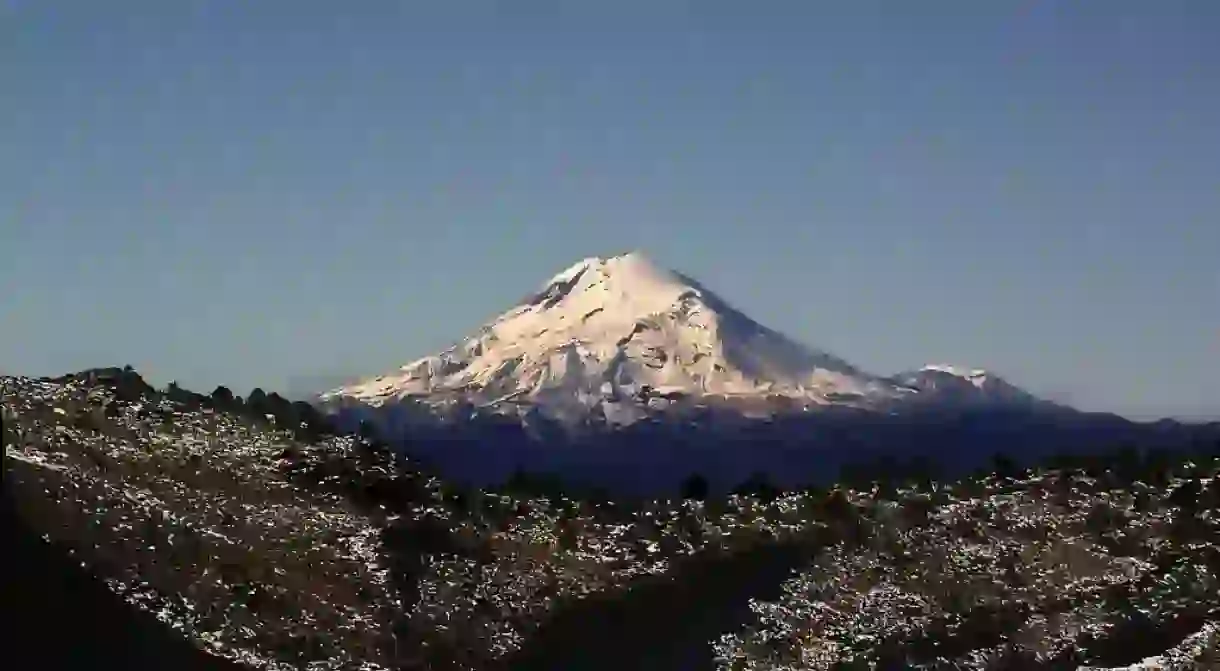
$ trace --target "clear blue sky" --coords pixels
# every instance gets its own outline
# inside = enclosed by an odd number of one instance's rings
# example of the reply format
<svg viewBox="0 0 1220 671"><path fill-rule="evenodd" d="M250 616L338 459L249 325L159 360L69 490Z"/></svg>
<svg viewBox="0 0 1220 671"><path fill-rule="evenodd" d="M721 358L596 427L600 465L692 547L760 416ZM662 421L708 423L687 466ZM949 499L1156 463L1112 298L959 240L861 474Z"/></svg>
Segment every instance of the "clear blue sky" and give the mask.
<svg viewBox="0 0 1220 671"><path fill-rule="evenodd" d="M695 276L759 320L879 373L940 361L987 367L1034 391L1084 407L1140 415L1220 415L1220 3L1213 0L723 2L712 0L445 2L0 0L0 370L36 374L130 362L159 382L174 378L191 388L281 389L336 375L373 373L442 348L581 257L642 248L660 262Z"/></svg>

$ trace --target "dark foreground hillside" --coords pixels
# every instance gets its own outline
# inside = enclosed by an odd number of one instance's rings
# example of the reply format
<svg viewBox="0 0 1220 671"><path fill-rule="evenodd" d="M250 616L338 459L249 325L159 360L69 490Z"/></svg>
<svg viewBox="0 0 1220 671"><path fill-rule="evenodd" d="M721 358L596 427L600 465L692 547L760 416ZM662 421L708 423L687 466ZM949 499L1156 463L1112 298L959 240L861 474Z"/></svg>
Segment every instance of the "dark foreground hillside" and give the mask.
<svg viewBox="0 0 1220 671"><path fill-rule="evenodd" d="M147 613L131 607L70 557L66 548L48 545L15 511L13 498L6 494L0 498L0 544L6 563L0 574L5 629L5 669L34 668L47 671L111 668L129 671L161 671L172 668L187 671L240 671L244 668L206 653Z"/></svg>
<svg viewBox="0 0 1220 671"><path fill-rule="evenodd" d="M1148 669L1214 671L1220 663L1220 462L1206 453L1144 460L1137 454L1031 472L1003 472L946 483L881 481L865 486L677 501L604 501L455 488L367 439L296 426L286 407L244 403L224 393L212 398L152 389L137 378L85 376L51 380L0 377L0 399L16 426L5 452L4 531L8 566L5 607L17 611L19 640L8 649L40 668L197 668L320 669L758 671L797 669Z"/></svg>

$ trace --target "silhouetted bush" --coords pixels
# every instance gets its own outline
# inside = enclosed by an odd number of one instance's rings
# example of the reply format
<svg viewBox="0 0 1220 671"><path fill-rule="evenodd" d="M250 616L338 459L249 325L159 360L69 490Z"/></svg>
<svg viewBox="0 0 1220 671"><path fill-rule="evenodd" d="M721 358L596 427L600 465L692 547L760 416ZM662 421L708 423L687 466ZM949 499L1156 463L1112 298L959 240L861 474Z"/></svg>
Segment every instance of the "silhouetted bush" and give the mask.
<svg viewBox="0 0 1220 671"><path fill-rule="evenodd" d="M706 479L698 473L694 473L685 480L680 489L680 498L688 500L697 500L702 501L707 499L709 492L709 485Z"/></svg>
<svg viewBox="0 0 1220 671"><path fill-rule="evenodd" d="M753 496L765 501L774 501L782 492L772 484L769 476L761 470L752 474L744 481L733 490L733 493L745 496Z"/></svg>

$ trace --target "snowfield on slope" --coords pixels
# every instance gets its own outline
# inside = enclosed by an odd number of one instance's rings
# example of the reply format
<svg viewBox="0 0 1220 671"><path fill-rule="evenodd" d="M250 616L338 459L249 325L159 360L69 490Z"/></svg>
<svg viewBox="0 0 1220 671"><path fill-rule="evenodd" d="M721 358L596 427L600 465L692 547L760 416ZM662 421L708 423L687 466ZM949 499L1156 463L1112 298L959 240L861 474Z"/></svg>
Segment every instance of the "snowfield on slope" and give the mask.
<svg viewBox="0 0 1220 671"><path fill-rule="evenodd" d="M535 293L445 352L409 363L395 372L331 391L320 398L323 403L355 402L374 407L413 401L435 408L460 402L511 414L536 409L552 419L581 420L597 409L613 424L638 420L653 402L683 398L699 402L728 402L765 399L782 400L787 407L808 408L828 405L879 408L921 395L920 380L898 380L871 375L833 355L801 344L751 319L690 277L660 267L639 251L612 257L585 259L551 278ZM982 394L987 384L968 383Z"/></svg>

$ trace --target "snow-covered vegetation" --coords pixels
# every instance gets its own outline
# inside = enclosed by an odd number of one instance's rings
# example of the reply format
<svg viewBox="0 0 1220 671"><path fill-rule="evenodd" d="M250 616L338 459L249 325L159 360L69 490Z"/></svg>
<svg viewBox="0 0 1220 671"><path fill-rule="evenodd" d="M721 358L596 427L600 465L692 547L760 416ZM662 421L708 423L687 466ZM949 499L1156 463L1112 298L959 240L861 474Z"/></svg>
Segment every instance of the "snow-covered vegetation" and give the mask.
<svg viewBox="0 0 1220 671"><path fill-rule="evenodd" d="M300 661L326 660L325 668L351 668L355 660L374 662L387 634L378 624L387 618L392 599L386 571L378 561L379 522L336 495L312 492L292 485L278 474L284 451L298 445L285 433L265 430L234 416L203 408L190 410L165 398L149 396L124 403L104 386L7 378L0 383L6 408L15 416L15 443L6 447L6 495L16 496L21 511L50 541L68 548L85 566L126 599L217 654L264 668L297 668ZM342 454L352 447L352 439L337 438L309 447Z"/></svg>
<svg viewBox="0 0 1220 671"><path fill-rule="evenodd" d="M656 646L694 646L690 657L724 669L912 668L995 669L1121 668L1216 669L1220 605L1220 485L1215 458L1122 461L1029 473L1016 477L981 476L950 484L925 483L725 497L703 500L608 501L455 487L367 437L331 435L304 409L220 392L206 398L174 389L152 390L131 372L54 379L0 378L6 420L5 487L27 522L133 605L151 613L200 648L255 668L366 669L393 668L486 669L547 657L554 636L571 634L587 656L564 658L570 668L664 668ZM651 647L650 657L630 658L632 647ZM606 626L577 627L583 616ZM593 641L627 656L616 659Z"/></svg>
<svg viewBox="0 0 1220 671"><path fill-rule="evenodd" d="M783 586L779 599L752 602L753 622L716 642L722 669L839 668L844 662L884 668L1072 668L1086 662L1101 666L1131 663L1180 642L1185 634L1199 634L1177 653L1179 668L1213 668L1218 663L1215 624L1220 608L1220 484L1214 459L1208 463L1187 462L1161 482L1119 481L1111 471L1101 477L1062 471L1037 473L1015 480L988 478L930 491L900 490L889 501L867 496L858 503L863 541L830 546ZM1197 667L1183 661L1192 655Z"/></svg>

